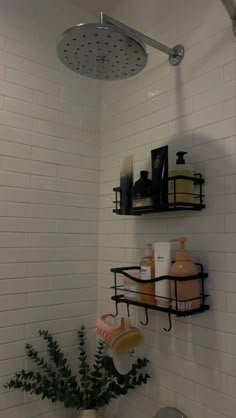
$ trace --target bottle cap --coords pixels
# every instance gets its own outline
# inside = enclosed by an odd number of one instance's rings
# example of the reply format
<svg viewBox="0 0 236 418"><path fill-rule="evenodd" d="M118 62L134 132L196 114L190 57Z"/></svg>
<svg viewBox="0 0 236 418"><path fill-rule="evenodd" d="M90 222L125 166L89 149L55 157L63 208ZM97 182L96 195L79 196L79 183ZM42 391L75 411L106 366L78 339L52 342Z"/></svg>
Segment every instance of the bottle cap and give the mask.
<svg viewBox="0 0 236 418"><path fill-rule="evenodd" d="M146 179L148 178L148 171L144 170L143 170L141 171L140 172L140 177Z"/></svg>
<svg viewBox="0 0 236 418"><path fill-rule="evenodd" d="M186 152L177 152L176 154L177 158L176 163L178 165L184 165L185 163L184 155L189 154Z"/></svg>
<svg viewBox="0 0 236 418"><path fill-rule="evenodd" d="M150 244L146 244L144 256L147 257L153 257L154 253L153 254L153 249L152 244L148 243Z"/></svg>
<svg viewBox="0 0 236 418"><path fill-rule="evenodd" d="M185 247L185 242L186 244L187 238L185 237L180 237L170 241L173 242L179 242L180 244L180 248L176 253L176 261L192 261L192 259L191 254L187 251Z"/></svg>

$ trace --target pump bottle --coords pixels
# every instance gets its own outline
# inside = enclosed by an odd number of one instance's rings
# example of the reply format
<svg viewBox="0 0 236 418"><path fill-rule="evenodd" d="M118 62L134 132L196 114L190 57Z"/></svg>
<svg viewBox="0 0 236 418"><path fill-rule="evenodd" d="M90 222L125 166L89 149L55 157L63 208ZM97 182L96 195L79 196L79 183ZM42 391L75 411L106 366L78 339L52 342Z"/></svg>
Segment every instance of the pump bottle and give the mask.
<svg viewBox="0 0 236 418"><path fill-rule="evenodd" d="M178 179L174 180L169 180L169 190L168 195L169 193L168 201L170 206L174 206L175 203L178 203L178 206L181 206L180 203L193 203L194 183L193 181L185 179ZM182 176L193 177L193 170L191 165L186 165L184 157L188 152L177 152L176 154L177 158L176 163L172 168L169 173L169 177Z"/></svg>
<svg viewBox="0 0 236 418"><path fill-rule="evenodd" d="M175 281L171 280L171 292L172 308L181 311L187 311L196 309L201 307L201 288L200 279L196 278L197 279L183 281L179 280ZM193 262L190 253L185 249L186 237L181 237L171 241L172 242L180 242L180 248L176 255L176 261L172 265L170 271L170 275L178 278L185 277L197 276L199 272L197 266Z"/></svg>

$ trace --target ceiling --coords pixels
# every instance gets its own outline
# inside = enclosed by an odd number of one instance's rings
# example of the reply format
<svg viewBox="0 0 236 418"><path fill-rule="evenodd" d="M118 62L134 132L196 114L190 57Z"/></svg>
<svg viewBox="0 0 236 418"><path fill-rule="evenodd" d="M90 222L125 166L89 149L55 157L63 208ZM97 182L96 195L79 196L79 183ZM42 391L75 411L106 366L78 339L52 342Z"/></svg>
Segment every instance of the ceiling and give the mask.
<svg viewBox="0 0 236 418"><path fill-rule="evenodd" d="M114 8L121 0L69 0L75 4L77 3L78 5L82 7L86 10L93 13L99 13L100 11L107 12L108 12Z"/></svg>

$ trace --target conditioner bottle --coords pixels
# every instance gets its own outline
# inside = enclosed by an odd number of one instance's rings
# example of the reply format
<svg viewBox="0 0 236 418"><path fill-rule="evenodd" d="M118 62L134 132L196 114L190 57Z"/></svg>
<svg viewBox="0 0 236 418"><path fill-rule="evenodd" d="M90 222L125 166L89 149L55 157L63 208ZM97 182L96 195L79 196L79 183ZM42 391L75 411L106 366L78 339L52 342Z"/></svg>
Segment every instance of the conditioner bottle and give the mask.
<svg viewBox="0 0 236 418"><path fill-rule="evenodd" d="M201 286L200 279L198 278L190 280L182 280L180 279L193 276L197 276L199 272L197 266L193 262L190 253L185 249L185 244L188 238L182 237L171 241L174 242L179 242L180 248L176 254L176 261L172 265L170 271L170 275L175 277L178 279L175 281L171 280L171 290L172 308L181 311L189 311L200 308L201 304Z"/></svg>

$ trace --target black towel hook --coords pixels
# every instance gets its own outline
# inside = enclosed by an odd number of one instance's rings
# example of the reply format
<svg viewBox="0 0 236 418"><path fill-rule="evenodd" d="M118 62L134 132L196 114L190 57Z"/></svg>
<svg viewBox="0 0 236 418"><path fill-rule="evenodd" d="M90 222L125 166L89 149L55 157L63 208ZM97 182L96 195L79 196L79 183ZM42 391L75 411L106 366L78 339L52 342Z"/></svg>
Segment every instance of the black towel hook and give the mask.
<svg viewBox="0 0 236 418"><path fill-rule="evenodd" d="M146 320L146 322L144 322L140 321L140 324L144 326L147 326L149 322L148 314L148 310L149 309L145 308Z"/></svg>
<svg viewBox="0 0 236 418"><path fill-rule="evenodd" d="M116 301L115 308L116 306L116 311L114 315L113 316L113 317L117 317L119 315L118 308L118 304Z"/></svg>
<svg viewBox="0 0 236 418"><path fill-rule="evenodd" d="M172 321L171 312L168 312L169 326L169 328L168 329L164 327L163 329L165 330L163 331L170 332L172 328Z"/></svg>

